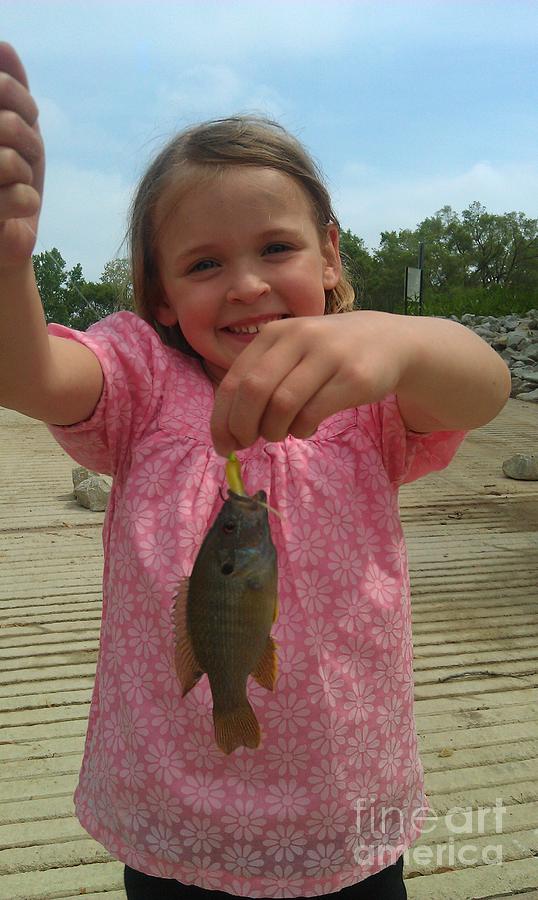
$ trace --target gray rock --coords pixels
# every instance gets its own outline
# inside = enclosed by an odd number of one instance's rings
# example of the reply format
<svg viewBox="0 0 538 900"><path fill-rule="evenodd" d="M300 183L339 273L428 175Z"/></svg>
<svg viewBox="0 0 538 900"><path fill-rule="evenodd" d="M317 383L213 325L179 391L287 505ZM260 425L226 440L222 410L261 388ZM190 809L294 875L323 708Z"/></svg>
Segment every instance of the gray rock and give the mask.
<svg viewBox="0 0 538 900"><path fill-rule="evenodd" d="M522 344L526 339L528 337L528 333L518 329L513 330L515 331L509 332L505 336L506 342L506 346L513 349L518 350Z"/></svg>
<svg viewBox="0 0 538 900"><path fill-rule="evenodd" d="M529 402L538 402L538 388L534 388L536 389L525 392L519 393L516 395L516 399Z"/></svg>
<svg viewBox="0 0 538 900"><path fill-rule="evenodd" d="M473 328L474 332L487 341L490 342L497 339L498 335L485 325L479 325Z"/></svg>
<svg viewBox="0 0 538 900"><path fill-rule="evenodd" d="M515 398L518 394L522 393L526 393L532 389L530 383L512 373L512 379L511 396Z"/></svg>
<svg viewBox="0 0 538 900"><path fill-rule="evenodd" d="M515 366L512 371L513 376L528 381L526 382L538 383L538 368L534 370L528 367L515 368Z"/></svg>
<svg viewBox="0 0 538 900"><path fill-rule="evenodd" d="M73 485L75 490L79 484L93 475L98 475L98 473L88 469L84 467L76 467L72 469L72 475Z"/></svg>
<svg viewBox="0 0 538 900"><path fill-rule="evenodd" d="M538 362L538 343L530 343L523 349L529 359L533 360L534 362Z"/></svg>
<svg viewBox="0 0 538 900"><path fill-rule="evenodd" d="M520 323L520 318L514 315L510 315L503 318L504 325L507 330L513 330L517 328Z"/></svg>
<svg viewBox="0 0 538 900"><path fill-rule="evenodd" d="M529 455L523 454L517 454L502 463L503 473L508 477L519 480L538 480L538 454L533 454Z"/></svg>
<svg viewBox="0 0 538 900"><path fill-rule="evenodd" d="M80 505L93 511L103 511L106 509L111 489L111 484L103 477L97 474L93 474L79 483L75 488L75 496L77 501Z"/></svg>

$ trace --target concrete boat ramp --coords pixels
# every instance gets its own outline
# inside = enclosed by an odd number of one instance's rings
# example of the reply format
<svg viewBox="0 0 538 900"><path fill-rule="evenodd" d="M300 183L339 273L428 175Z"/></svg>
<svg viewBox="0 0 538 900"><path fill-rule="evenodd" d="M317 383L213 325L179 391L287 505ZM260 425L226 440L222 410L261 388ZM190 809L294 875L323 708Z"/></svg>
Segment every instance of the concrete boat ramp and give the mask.
<svg viewBox="0 0 538 900"><path fill-rule="evenodd" d="M538 452L538 407L512 400L493 424L470 435L450 469L405 487L401 493L402 515L409 545L413 590L417 722L431 811L426 833L408 854L406 872L409 900L480 900L509 897L538 898L538 482L518 482L503 477L500 463L516 452ZM70 493L72 461L57 447L44 427L8 410L0 414L0 899L21 900L123 899L122 866L84 832L73 817L72 797L81 758L98 643L100 604L102 515L78 508Z"/></svg>

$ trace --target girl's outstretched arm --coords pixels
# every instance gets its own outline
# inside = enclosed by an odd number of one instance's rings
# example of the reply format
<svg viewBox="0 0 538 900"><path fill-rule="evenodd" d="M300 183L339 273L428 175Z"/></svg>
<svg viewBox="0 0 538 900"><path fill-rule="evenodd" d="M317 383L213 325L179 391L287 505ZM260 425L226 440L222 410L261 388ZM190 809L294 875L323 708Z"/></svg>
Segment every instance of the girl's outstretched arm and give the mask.
<svg viewBox="0 0 538 900"><path fill-rule="evenodd" d="M73 342L48 336L41 302L32 267L32 254L36 239L43 187L44 151L37 121L38 109L28 89L28 82L20 59L10 45L0 42L0 405L17 410L32 417L56 424L69 424L88 418L100 397L103 379L99 361L89 349Z"/></svg>
<svg viewBox="0 0 538 900"><path fill-rule="evenodd" d="M464 326L450 320L425 317L398 317L408 324L410 340L414 348L408 365L396 387L396 393L401 414L408 427L416 431L471 429L484 425L498 414L510 396L511 378L509 369L500 356L484 341Z"/></svg>
<svg viewBox="0 0 538 900"><path fill-rule="evenodd" d="M500 410L510 394L510 373L504 361L481 339L462 325L442 319L403 316L375 311L357 311L338 315L291 318L268 323L234 362L217 390L211 425L215 450L223 455L252 444L260 435L270 441L281 441L289 434L301 438L309 436L323 420L342 409L380 401L390 394L396 394L404 421L409 429L419 431L472 429L488 423Z"/></svg>

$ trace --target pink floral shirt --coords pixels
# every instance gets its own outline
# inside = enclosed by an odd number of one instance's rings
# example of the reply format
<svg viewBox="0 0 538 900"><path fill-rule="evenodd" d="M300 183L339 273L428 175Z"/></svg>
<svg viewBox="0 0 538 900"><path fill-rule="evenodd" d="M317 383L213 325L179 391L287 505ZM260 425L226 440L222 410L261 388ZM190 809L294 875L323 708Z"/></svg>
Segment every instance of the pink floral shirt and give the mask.
<svg viewBox="0 0 538 900"><path fill-rule="evenodd" d="M278 650L279 672L274 694L249 679L249 695L262 729L262 746L225 755L214 744L210 692L206 677L183 699L173 666L172 602L180 576L189 575L203 537L223 504L218 490L226 491L223 460L212 449L209 428L214 392L198 361L164 346L152 328L133 314L122 311L81 333L50 325L50 333L84 343L99 357L106 381L103 394L91 418L74 426L50 428L61 445L79 463L115 477L104 527L104 577L101 640L84 755L75 801L80 824L118 859L143 872L251 898L312 896L337 891L391 864L419 834L426 806L413 714L413 683L408 566L398 507L398 486L447 465L464 436L459 432L419 435L405 431L395 398L338 413L324 422L311 439L268 443L262 440L239 454L247 491L265 490L282 517L270 516L279 569L279 616L273 631Z"/></svg>

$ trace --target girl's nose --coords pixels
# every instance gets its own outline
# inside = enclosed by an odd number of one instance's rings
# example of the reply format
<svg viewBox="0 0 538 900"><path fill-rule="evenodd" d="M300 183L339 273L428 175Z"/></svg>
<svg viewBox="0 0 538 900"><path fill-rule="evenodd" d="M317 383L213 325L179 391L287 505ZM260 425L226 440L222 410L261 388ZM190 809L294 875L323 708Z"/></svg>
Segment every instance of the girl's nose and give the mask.
<svg viewBox="0 0 538 900"><path fill-rule="evenodd" d="M252 303L270 292L270 285L266 282L254 272L244 272L235 274L233 281L226 294L226 301L231 302Z"/></svg>

